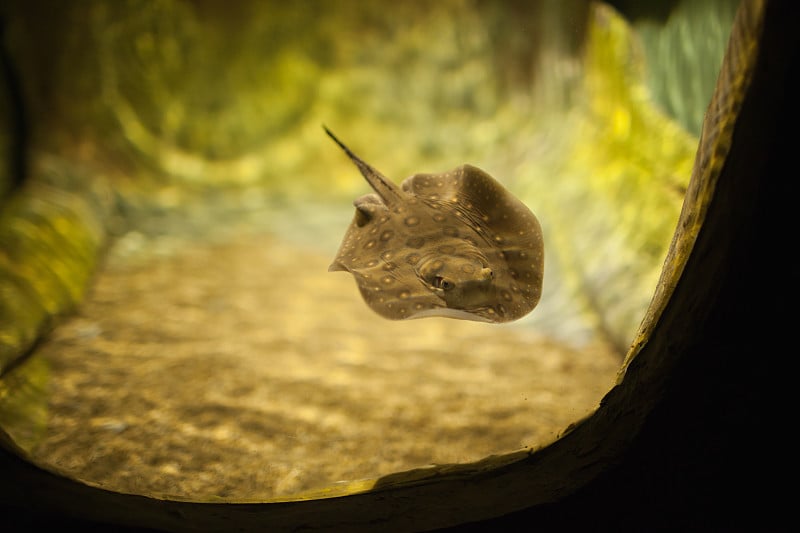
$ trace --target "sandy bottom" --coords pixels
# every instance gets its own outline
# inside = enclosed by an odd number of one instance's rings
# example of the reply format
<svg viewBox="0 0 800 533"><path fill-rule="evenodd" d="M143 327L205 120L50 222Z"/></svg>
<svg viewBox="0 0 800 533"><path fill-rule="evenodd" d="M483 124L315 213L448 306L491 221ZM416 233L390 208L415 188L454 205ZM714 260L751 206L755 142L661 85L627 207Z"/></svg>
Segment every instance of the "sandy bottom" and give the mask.
<svg viewBox="0 0 800 533"><path fill-rule="evenodd" d="M580 348L565 346L528 327L484 324L446 319L427 319L398 322L386 321L365 307L349 274L328 272L329 255L289 246L270 236L244 236L222 242L181 246L133 233L119 240L96 277L91 293L76 315L63 322L35 353L50 365L46 433L31 451L34 457L75 477L114 490L201 500L212 498L262 500L316 488L340 481L375 477L425 465L474 461L489 455L548 444L571 423L593 411L612 384L621 359L606 346L598 343Z"/></svg>

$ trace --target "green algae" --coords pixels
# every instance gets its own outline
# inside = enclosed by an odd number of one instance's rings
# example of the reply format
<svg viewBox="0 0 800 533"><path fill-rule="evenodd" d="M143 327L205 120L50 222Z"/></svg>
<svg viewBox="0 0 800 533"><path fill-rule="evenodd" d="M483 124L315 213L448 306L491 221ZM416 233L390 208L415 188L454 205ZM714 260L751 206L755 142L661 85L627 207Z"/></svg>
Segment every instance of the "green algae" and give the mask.
<svg viewBox="0 0 800 533"><path fill-rule="evenodd" d="M81 198L61 190L38 184L23 190L8 200L0 217L0 293L4 296L0 300L0 369L5 368L32 346L35 341L57 317L70 311L82 298L97 260L99 251L105 236L98 228L99 213L92 213Z"/></svg>

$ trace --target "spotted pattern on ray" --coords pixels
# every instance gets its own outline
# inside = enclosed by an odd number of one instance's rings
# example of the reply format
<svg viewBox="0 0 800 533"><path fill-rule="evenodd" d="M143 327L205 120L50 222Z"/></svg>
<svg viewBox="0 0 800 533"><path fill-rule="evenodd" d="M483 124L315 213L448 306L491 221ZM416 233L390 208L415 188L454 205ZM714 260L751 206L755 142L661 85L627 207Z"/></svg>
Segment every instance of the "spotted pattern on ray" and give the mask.
<svg viewBox="0 0 800 533"><path fill-rule="evenodd" d="M542 235L538 220L526 206L483 170L466 164L441 174L414 174L398 186L362 160L325 128L326 132L345 152L356 165L374 191L355 200L356 212L329 271L349 271L354 277L364 300L374 311L387 318L396 320L437 316L488 322L509 322L528 314L538 303L541 293L544 260Z"/></svg>

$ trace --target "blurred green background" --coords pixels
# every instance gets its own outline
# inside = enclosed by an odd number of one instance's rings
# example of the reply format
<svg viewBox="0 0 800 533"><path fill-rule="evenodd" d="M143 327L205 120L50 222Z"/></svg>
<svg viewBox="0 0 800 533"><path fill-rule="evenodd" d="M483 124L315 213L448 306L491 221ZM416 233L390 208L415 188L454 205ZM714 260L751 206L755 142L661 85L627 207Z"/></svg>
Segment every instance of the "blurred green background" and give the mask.
<svg viewBox="0 0 800 533"><path fill-rule="evenodd" d="M0 96L0 370L14 363L59 316L79 302L107 242L130 231L211 233L251 225L333 252L349 220L352 199L367 191L365 183L320 128L324 122L365 159L397 182L416 172L440 172L467 162L485 169L526 202L542 222L546 246L545 292L540 307L520 323L575 343L599 334L624 353L649 301L676 222L694 158L700 124L712 91L737 3L731 0L593 3L580 0L516 2L450 0L430 2L144 0L10 1L2 3L2 72Z"/></svg>

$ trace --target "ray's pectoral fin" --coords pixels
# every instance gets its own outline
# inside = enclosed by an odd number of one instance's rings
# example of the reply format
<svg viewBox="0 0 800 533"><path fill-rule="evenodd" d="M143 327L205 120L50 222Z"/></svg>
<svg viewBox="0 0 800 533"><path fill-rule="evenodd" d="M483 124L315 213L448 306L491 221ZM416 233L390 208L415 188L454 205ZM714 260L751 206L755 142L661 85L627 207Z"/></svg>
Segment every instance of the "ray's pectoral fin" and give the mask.
<svg viewBox="0 0 800 533"><path fill-rule="evenodd" d="M353 273L363 268L373 258L376 248L376 239L368 240L367 231L375 224L379 224L378 218L388 210L378 195L374 193L370 193L357 198L353 203L355 210L355 214L341 245L336 257L329 267L328 271L347 271Z"/></svg>
<svg viewBox="0 0 800 533"><path fill-rule="evenodd" d="M347 271L347 269L342 266L338 261L334 261L330 266L329 264L328 271L330 272L343 271Z"/></svg>

